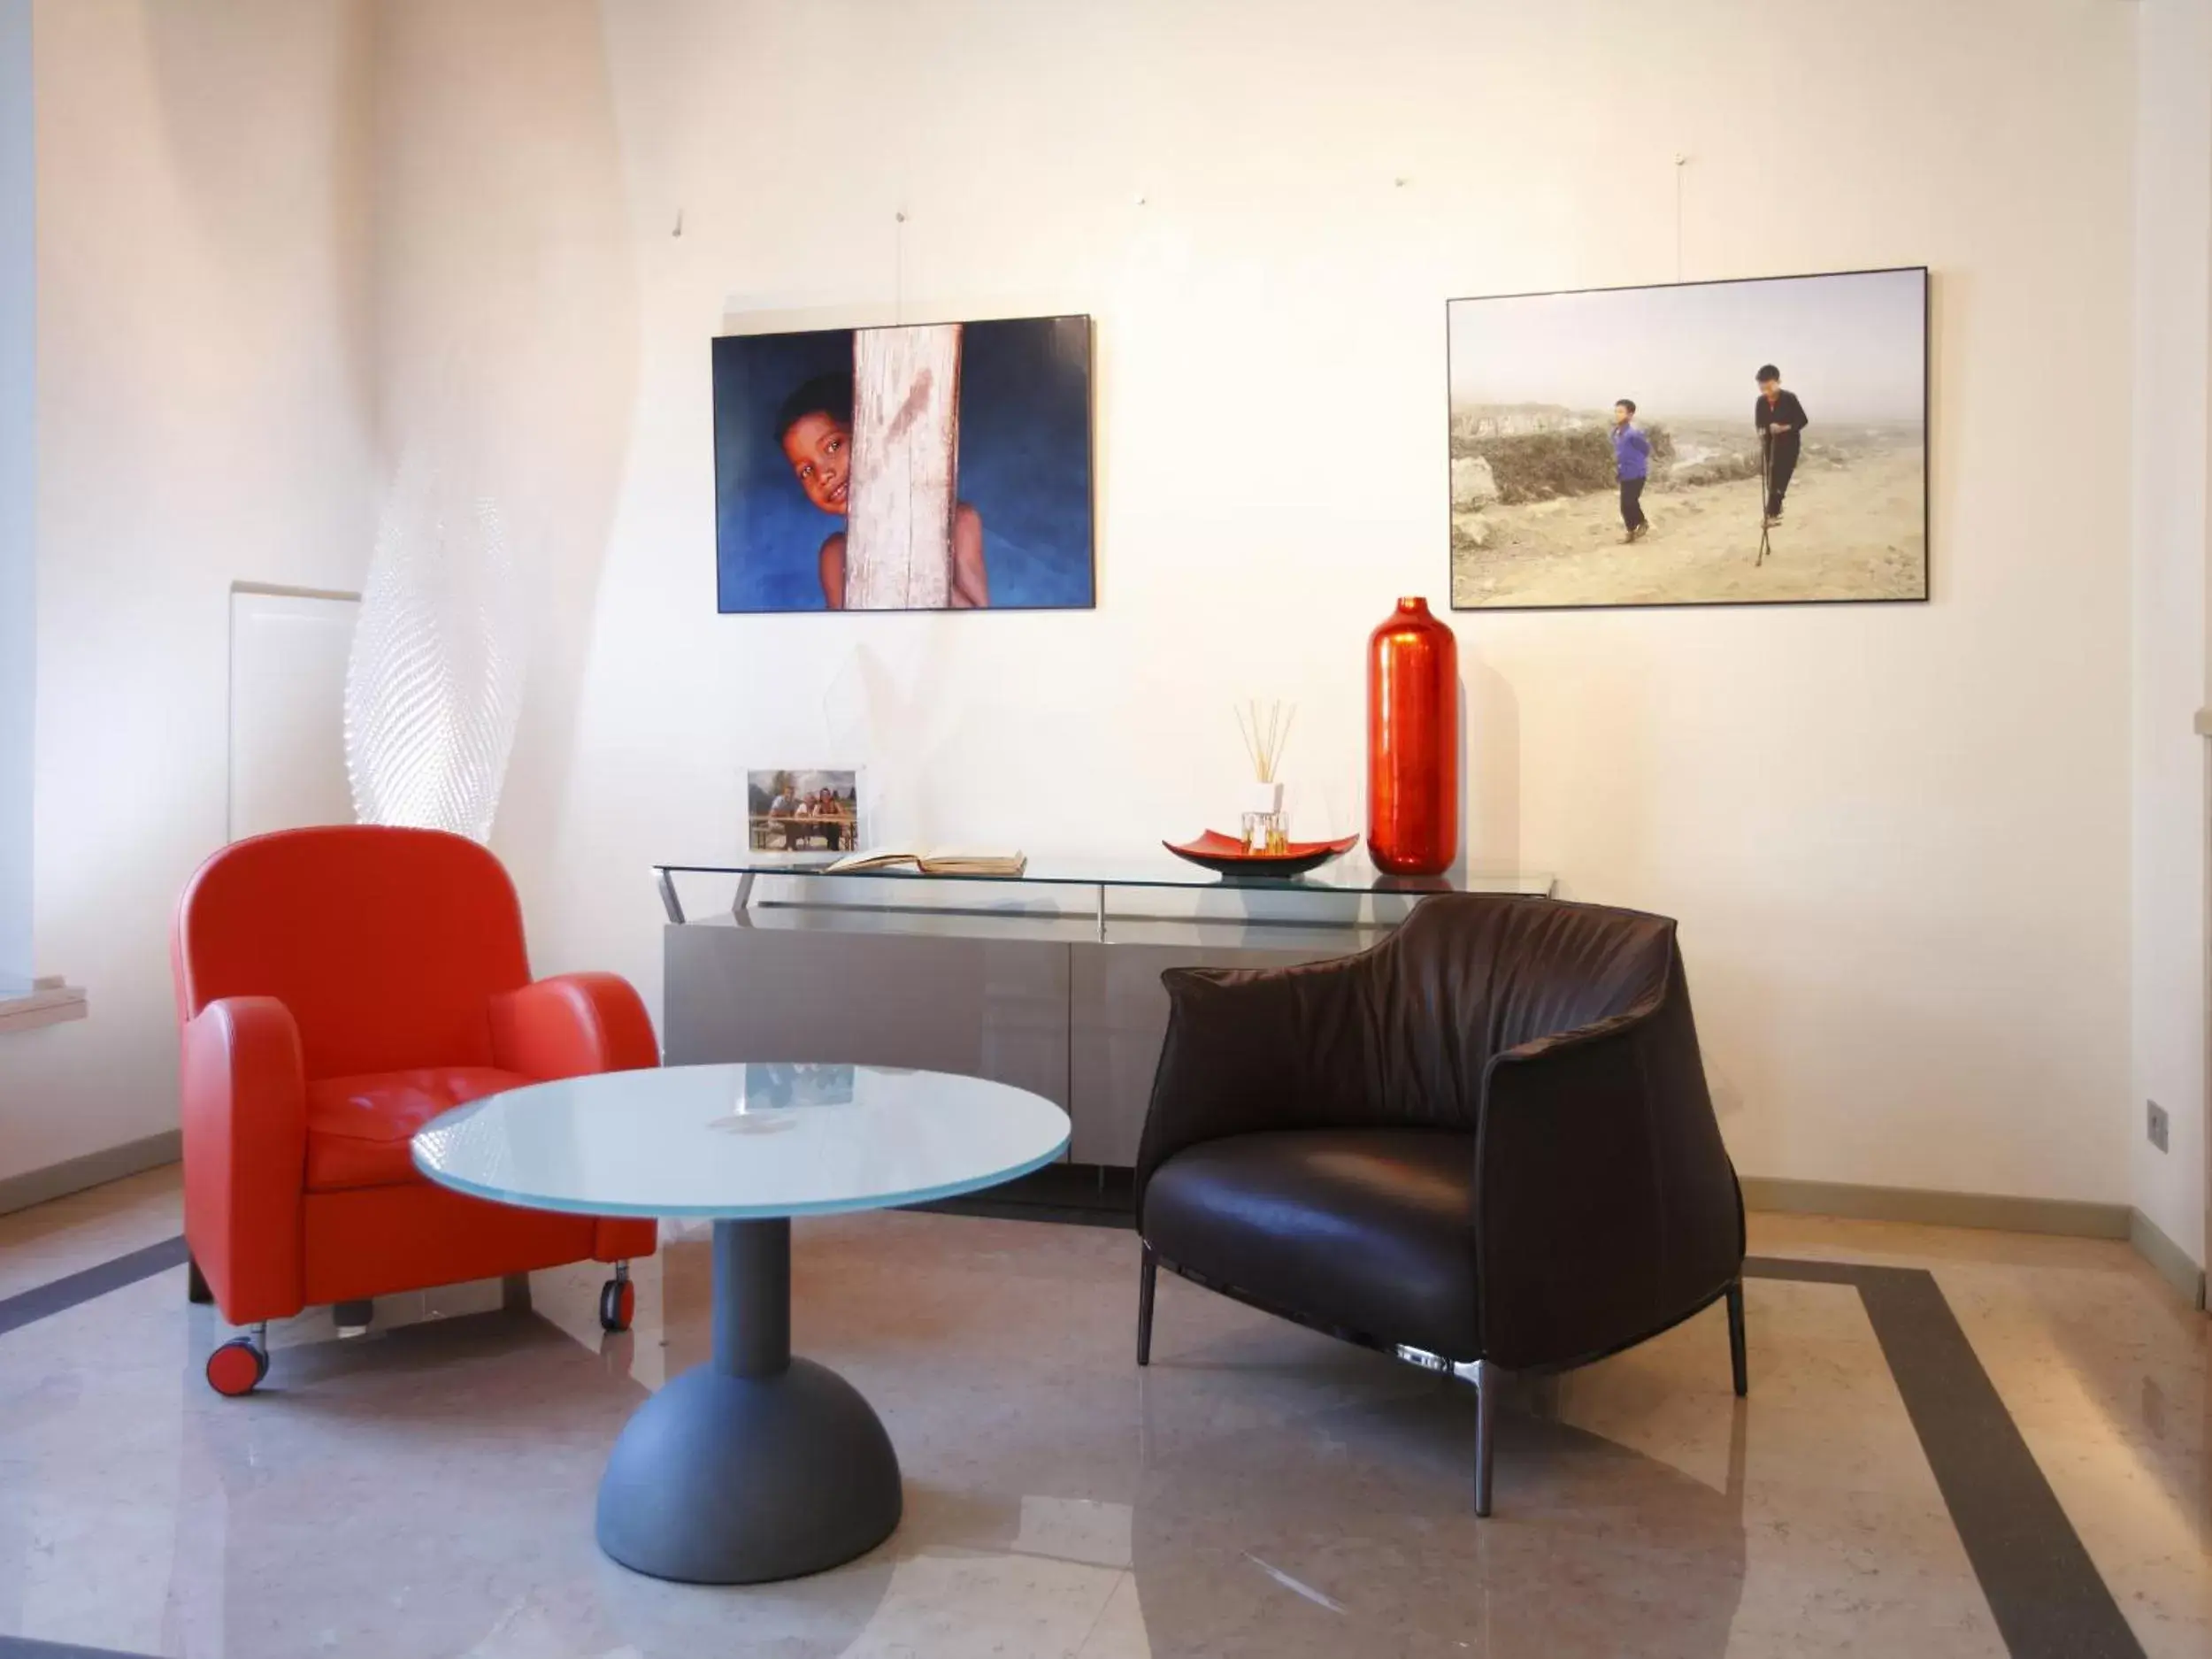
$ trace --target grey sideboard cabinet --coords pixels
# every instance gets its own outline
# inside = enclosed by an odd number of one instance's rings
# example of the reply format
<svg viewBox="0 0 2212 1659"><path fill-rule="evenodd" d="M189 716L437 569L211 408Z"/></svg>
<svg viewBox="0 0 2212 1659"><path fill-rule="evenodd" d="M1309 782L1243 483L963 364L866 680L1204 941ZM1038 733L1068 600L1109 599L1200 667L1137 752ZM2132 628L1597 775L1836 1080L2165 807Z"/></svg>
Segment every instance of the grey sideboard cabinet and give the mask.
<svg viewBox="0 0 2212 1659"><path fill-rule="evenodd" d="M770 856L741 864L658 866L665 910L663 1043L668 1064L764 1061L870 1064L945 1071L1000 1080L1046 1096L1071 1113L1071 1161L1108 1167L1133 1164L1169 1010L1161 972L1176 966L1274 967L1350 954L1379 942L1429 890L1491 890L1549 895L1550 877L1513 875L1401 887L1360 868L1292 881L1229 884L1194 867L1033 866L1020 879L827 875L819 865ZM677 881L697 887L711 877L737 879L734 901L705 915L687 912ZM755 897L762 877L775 892Z"/></svg>

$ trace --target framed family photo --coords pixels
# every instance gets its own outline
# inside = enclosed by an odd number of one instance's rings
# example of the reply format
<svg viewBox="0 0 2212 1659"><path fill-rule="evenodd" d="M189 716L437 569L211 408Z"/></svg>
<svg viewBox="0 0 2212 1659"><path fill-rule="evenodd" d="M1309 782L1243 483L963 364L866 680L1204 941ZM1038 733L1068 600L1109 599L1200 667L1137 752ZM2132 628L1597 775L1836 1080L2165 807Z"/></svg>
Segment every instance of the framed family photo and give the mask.
<svg viewBox="0 0 2212 1659"><path fill-rule="evenodd" d="M747 772L747 839L749 849L755 852L818 851L848 855L860 847L858 772L853 770L772 769Z"/></svg>
<svg viewBox="0 0 2212 1659"><path fill-rule="evenodd" d="M1928 597L1928 271L1909 268L1455 300L1447 303L1452 605L1460 609L1921 601Z"/></svg>
<svg viewBox="0 0 2212 1659"><path fill-rule="evenodd" d="M1088 608L1094 603L1090 318L1066 316L718 337L712 343L718 609L725 613L810 611Z"/></svg>

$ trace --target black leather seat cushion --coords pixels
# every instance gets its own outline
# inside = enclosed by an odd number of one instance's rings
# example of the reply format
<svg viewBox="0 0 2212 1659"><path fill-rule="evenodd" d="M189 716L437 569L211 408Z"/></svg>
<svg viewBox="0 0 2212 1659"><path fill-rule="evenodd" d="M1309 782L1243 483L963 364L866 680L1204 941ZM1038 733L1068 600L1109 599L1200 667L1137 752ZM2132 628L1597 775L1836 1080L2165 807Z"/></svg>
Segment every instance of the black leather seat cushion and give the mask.
<svg viewBox="0 0 2212 1659"><path fill-rule="evenodd" d="M1253 1300L1327 1326L1465 1360L1479 1354L1473 1243L1474 1134L1463 1131L1394 1127L1255 1132L1208 1141L1178 1152L1155 1171L1143 1195L1142 1235L1166 1261Z"/></svg>

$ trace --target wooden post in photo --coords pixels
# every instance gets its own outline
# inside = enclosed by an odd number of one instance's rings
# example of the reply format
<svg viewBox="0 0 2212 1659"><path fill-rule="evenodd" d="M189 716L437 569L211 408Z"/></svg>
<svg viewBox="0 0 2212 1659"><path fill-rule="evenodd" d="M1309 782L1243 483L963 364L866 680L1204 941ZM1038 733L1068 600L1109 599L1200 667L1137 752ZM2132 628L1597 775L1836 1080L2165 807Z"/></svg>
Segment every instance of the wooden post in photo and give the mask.
<svg viewBox="0 0 2212 1659"><path fill-rule="evenodd" d="M961 326L955 324L858 330L854 338L853 480L848 508L846 602L847 609L940 609L951 601Z"/></svg>

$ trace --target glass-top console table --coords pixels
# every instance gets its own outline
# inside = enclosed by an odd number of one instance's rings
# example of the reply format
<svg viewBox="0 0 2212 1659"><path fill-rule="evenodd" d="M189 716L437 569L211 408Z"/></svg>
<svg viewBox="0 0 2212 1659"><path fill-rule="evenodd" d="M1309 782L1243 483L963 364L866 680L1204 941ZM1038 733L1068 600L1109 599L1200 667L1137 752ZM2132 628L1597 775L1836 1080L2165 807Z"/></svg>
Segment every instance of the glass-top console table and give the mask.
<svg viewBox="0 0 2212 1659"><path fill-rule="evenodd" d="M804 903L895 903L895 889L870 889L861 885L888 882L952 895L964 887L999 895L1056 895L1068 888L1086 891L1102 925L1112 894L1143 892L1231 895L1395 895L1411 900L1438 893L1479 892L1551 896L1556 884L1553 875L1530 872L1453 872L1432 877L1400 877L1382 872L1358 849L1305 873L1284 876L1261 868L1223 875L1162 851L1119 857L1032 857L1018 875L887 869L835 872L832 856L757 853L723 862L656 864L659 891L670 924L680 926L689 920L675 884L680 874L736 879L732 914L746 912L760 878L800 878L810 884Z"/></svg>
<svg viewBox="0 0 2212 1659"><path fill-rule="evenodd" d="M1033 858L1018 878L874 871L831 874L826 856L769 855L654 866L665 912L663 1037L670 1065L767 1060L913 1068L987 1078L1038 1094L1070 1112L1073 1162L1106 1168L1133 1164L1169 1010L1162 972L1178 967L1271 968L1351 954L1380 943L1417 904L1437 894L1493 892L1543 902L1555 889L1549 874L1474 872L1418 880L1386 876L1356 852L1304 875L1225 878L1163 852L1118 858ZM688 909L679 883L701 902Z"/></svg>

